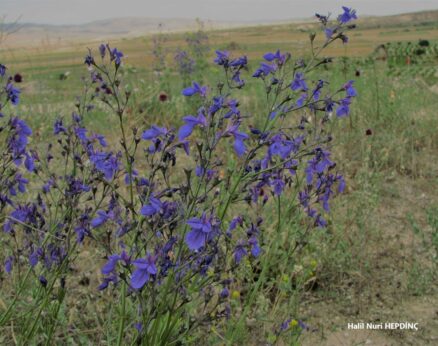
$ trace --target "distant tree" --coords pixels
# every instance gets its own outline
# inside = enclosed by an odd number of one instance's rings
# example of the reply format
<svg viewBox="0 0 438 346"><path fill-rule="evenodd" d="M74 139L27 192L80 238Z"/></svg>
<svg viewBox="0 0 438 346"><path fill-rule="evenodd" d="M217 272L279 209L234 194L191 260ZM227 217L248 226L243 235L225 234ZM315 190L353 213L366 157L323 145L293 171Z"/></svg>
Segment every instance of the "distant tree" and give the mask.
<svg viewBox="0 0 438 346"><path fill-rule="evenodd" d="M429 47L430 45L429 41L424 39L420 39L419 42L419 46L424 47Z"/></svg>

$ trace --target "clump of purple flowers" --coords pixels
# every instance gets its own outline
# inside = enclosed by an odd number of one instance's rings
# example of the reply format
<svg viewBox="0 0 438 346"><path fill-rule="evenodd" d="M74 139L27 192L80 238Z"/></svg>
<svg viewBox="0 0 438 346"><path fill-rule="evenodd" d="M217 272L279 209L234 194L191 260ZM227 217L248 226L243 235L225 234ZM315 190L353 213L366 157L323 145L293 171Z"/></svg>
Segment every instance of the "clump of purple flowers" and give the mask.
<svg viewBox="0 0 438 346"><path fill-rule="evenodd" d="M195 70L195 68L196 64L194 59L190 57L189 53L187 51L183 50L178 50L174 57L175 62L177 66L178 71L183 78L188 78Z"/></svg>
<svg viewBox="0 0 438 346"><path fill-rule="evenodd" d="M127 111L131 95L122 78L124 53L103 43L96 54L90 50L84 60L89 73L82 96L70 118L58 118L53 127L54 141L41 154L28 148L31 130L22 118L1 116L6 128L5 148L0 169L0 209L5 218L2 235L16 240L14 249L5 254L4 269L11 276L16 267L28 267L27 281L32 273L44 289L39 291L38 319L46 310L54 291L59 290L57 304L62 304L67 281L77 253L85 243L103 256L99 291L112 290L120 296L120 307L118 344L137 342L175 343L201 325L224 318L230 319L233 314L230 291L231 284L249 285L237 275L243 266L261 267L261 276L266 272L273 245L266 233L274 228L279 237L285 232L283 220L288 217L282 207L284 200L291 201L294 210L307 216L305 223L308 230L327 226L331 199L346 188L344 178L337 170L329 149L333 139L325 127L334 111L338 117L348 116L353 99L358 95L351 80L331 91L328 82L316 77L313 70L329 61L316 57L307 62L279 50L266 53L259 67L249 73L247 56L233 57L226 51L217 51L214 63L224 71L224 80L215 87L202 85L195 81L182 90L182 95L199 104L192 114L183 115L175 128L151 123L145 130L129 123ZM119 143L113 145L103 136L86 127L86 121L97 102L105 107L119 124ZM249 80L261 82L266 92L266 109L252 119L242 108L235 90L244 89ZM337 38L345 42L345 31L352 28L349 23L357 17L354 11L345 8L334 27L328 27L329 18L318 15L328 37L324 47ZM6 68L0 64L0 76L4 86L1 92L0 112L19 103L20 91L6 74ZM126 318L127 300L137 307L137 316ZM3 326L13 313L14 299L0 321ZM277 215L275 222L265 222L268 207ZM253 295L260 288L259 284L245 288ZM26 338L32 340L35 330L32 326ZM245 310L237 318L240 324L245 318ZM135 327L135 335L125 332ZM301 114L299 118L291 117L291 113ZM203 41L202 37L194 36L193 40ZM33 192L27 188L33 180Z"/></svg>

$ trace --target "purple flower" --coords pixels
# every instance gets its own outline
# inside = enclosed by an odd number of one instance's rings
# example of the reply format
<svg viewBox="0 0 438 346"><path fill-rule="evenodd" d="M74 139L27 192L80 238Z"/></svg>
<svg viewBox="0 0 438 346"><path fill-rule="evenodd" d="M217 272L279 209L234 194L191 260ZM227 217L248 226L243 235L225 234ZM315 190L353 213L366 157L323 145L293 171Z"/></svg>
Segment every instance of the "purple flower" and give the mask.
<svg viewBox="0 0 438 346"><path fill-rule="evenodd" d="M25 178L20 174L18 172L15 177L15 183L17 184L19 192L24 193L26 192L26 186L29 182L29 180Z"/></svg>
<svg viewBox="0 0 438 346"><path fill-rule="evenodd" d="M107 145L107 144L106 140L104 136L100 134L94 134L90 137L90 141L92 141L97 140L102 147L106 147Z"/></svg>
<svg viewBox="0 0 438 346"><path fill-rule="evenodd" d="M10 256L6 258L5 263L5 270L7 274L8 272L8 274L12 271L13 263L13 258L14 257Z"/></svg>
<svg viewBox="0 0 438 346"><path fill-rule="evenodd" d="M227 51L221 51L217 50L216 53L217 57L214 60L214 62L218 65L226 67L228 67L229 61L229 52Z"/></svg>
<svg viewBox="0 0 438 346"><path fill-rule="evenodd" d="M245 84L245 80L241 79L240 76L240 71L238 71L234 73L231 79L235 84L236 82L237 87L240 88L244 86Z"/></svg>
<svg viewBox="0 0 438 346"><path fill-rule="evenodd" d="M78 124L82 121L81 116L75 112L72 113L72 118L73 122L74 122Z"/></svg>
<svg viewBox="0 0 438 346"><path fill-rule="evenodd" d="M300 320L298 320L298 325L304 330L310 330L309 326L302 321Z"/></svg>
<svg viewBox="0 0 438 346"><path fill-rule="evenodd" d="M89 55L88 53L86 57L85 56L84 63L88 66L95 65L95 62L93 57L90 52Z"/></svg>
<svg viewBox="0 0 438 346"><path fill-rule="evenodd" d="M117 263L122 259L120 255L116 254L109 256L108 260L105 265L101 268L101 273L105 275L108 275L114 272L116 267Z"/></svg>
<svg viewBox="0 0 438 346"><path fill-rule="evenodd" d="M275 177L277 178L272 179L270 183L271 187L273 187L274 193L276 196L280 196L282 193L285 186L285 182L279 177Z"/></svg>
<svg viewBox="0 0 438 346"><path fill-rule="evenodd" d="M53 178L48 178L50 179L46 182L47 183L43 185L42 189L45 194L49 193L51 188L54 184L55 183Z"/></svg>
<svg viewBox="0 0 438 346"><path fill-rule="evenodd" d="M268 157L269 159L275 156L279 156L280 158L284 160L289 157L292 152L297 152L299 149L304 138L301 136L291 140L283 139L283 137L280 133L276 135L271 138L271 144L268 150Z"/></svg>
<svg viewBox="0 0 438 346"><path fill-rule="evenodd" d="M179 50L177 54L175 55L174 59L177 63L179 70L179 72L183 75L189 75L194 72L195 65L195 61L191 58L187 52L183 50Z"/></svg>
<svg viewBox="0 0 438 346"><path fill-rule="evenodd" d="M29 256L29 263L32 268L35 267L38 263L38 253L37 251L33 251Z"/></svg>
<svg viewBox="0 0 438 346"><path fill-rule="evenodd" d="M341 34L340 37L343 43L345 44L349 42L349 40L348 36L344 35L346 34Z"/></svg>
<svg viewBox="0 0 438 346"><path fill-rule="evenodd" d="M353 97L357 96L357 92L355 88L353 86L354 81L352 79L343 86L344 91L345 89L348 97Z"/></svg>
<svg viewBox="0 0 438 346"><path fill-rule="evenodd" d="M247 134L238 131L241 122L237 122L232 125L228 127L224 134L225 135L230 135L234 137L234 148L236 152L236 153L239 157L243 155L246 151L246 147L244 141L250 138Z"/></svg>
<svg viewBox="0 0 438 346"><path fill-rule="evenodd" d="M239 103L237 100L233 99L228 101L227 100L226 106L229 110L224 116L224 118L229 118L233 115L235 115L238 117L240 117L240 110L238 109Z"/></svg>
<svg viewBox="0 0 438 346"><path fill-rule="evenodd" d="M192 96L196 94L200 94L201 97L205 97L206 96L207 88L208 87L204 86L201 87L198 83L194 82L193 82L192 86L184 89L181 93L185 96Z"/></svg>
<svg viewBox="0 0 438 346"><path fill-rule="evenodd" d="M284 64L288 56L288 54L281 54L279 49L277 52L275 53L270 52L265 54L263 57L263 58L269 62L275 61L280 65Z"/></svg>
<svg viewBox="0 0 438 346"><path fill-rule="evenodd" d="M89 216L86 212L80 216L79 223L74 229L77 235L77 243L82 243L86 235L91 237L91 233L89 229Z"/></svg>
<svg viewBox="0 0 438 346"><path fill-rule="evenodd" d="M142 139L147 140L153 140L159 137L165 137L168 132L168 130L164 127L159 127L155 125L154 125L149 129L144 131L142 135Z"/></svg>
<svg viewBox="0 0 438 346"><path fill-rule="evenodd" d="M324 99L325 107L325 111L328 112L333 112L334 106L335 104L333 100L329 98L328 97L325 101Z"/></svg>
<svg viewBox="0 0 438 346"><path fill-rule="evenodd" d="M110 57L111 61L115 61L116 66L119 66L121 63L121 59L124 55L123 53L116 48L112 48L114 49L110 50Z"/></svg>
<svg viewBox="0 0 438 346"><path fill-rule="evenodd" d="M133 168L131 174L128 173L130 172L126 172L125 176L124 181L126 185L130 185L131 183L131 178L137 177L138 175L138 171L134 169Z"/></svg>
<svg viewBox="0 0 438 346"><path fill-rule="evenodd" d="M307 191L300 191L298 197L300 204L305 208L309 206L310 198L310 197Z"/></svg>
<svg viewBox="0 0 438 346"><path fill-rule="evenodd" d="M212 237L213 233L213 228L211 222L211 218L207 218L205 213L199 218L192 218L187 221L187 224L190 226L191 230L186 236L185 239L186 243L190 250L197 250L204 246L207 242Z"/></svg>
<svg viewBox="0 0 438 346"><path fill-rule="evenodd" d="M314 174L321 174L327 168L333 165L333 163L330 159L330 153L318 147L315 151L315 156L309 160L307 166L305 170L306 176L307 185L311 185L313 180Z"/></svg>
<svg viewBox="0 0 438 346"><path fill-rule="evenodd" d="M67 132L67 129L63 126L63 122L62 119L57 119L54 124L54 126L53 131L55 135L57 135L62 132L65 133Z"/></svg>
<svg viewBox="0 0 438 346"><path fill-rule="evenodd" d="M248 239L248 242L251 247L251 252L252 256L257 258L260 255L261 251L258 241L257 237L254 235Z"/></svg>
<svg viewBox="0 0 438 346"><path fill-rule="evenodd" d="M343 6L342 5L342 9L345 12L340 15L339 14L338 21L341 23L345 24L353 20L357 19L356 11L350 8Z"/></svg>
<svg viewBox="0 0 438 346"><path fill-rule="evenodd" d="M16 196L17 194L16 188L18 188L18 191L21 193L25 193L26 191L26 186L29 182L28 179L23 178L21 174L19 173L17 173L14 178L10 183L8 187L9 187L9 194L12 196Z"/></svg>
<svg viewBox="0 0 438 346"><path fill-rule="evenodd" d="M293 81L290 86L293 91L299 90L303 91L307 91L308 89L303 73L296 73Z"/></svg>
<svg viewBox="0 0 438 346"><path fill-rule="evenodd" d="M318 214L315 219L315 226L316 226L320 228L325 228L327 225L327 221L319 214Z"/></svg>
<svg viewBox="0 0 438 346"><path fill-rule="evenodd" d="M347 97L345 98L340 100L339 102L339 106L336 111L336 115L339 117L341 117L348 116L350 112L351 97Z"/></svg>
<svg viewBox="0 0 438 346"><path fill-rule="evenodd" d="M96 151L90 156L90 160L94 165L97 170L104 174L105 180L109 181L113 179L119 168L119 163L117 157L111 153L101 152Z"/></svg>
<svg viewBox="0 0 438 346"><path fill-rule="evenodd" d="M226 287L224 287L220 293L220 298L223 299L227 299L225 298L229 297L230 293L228 288Z"/></svg>
<svg viewBox="0 0 438 346"><path fill-rule="evenodd" d="M139 333L142 332L143 328L143 324L140 322L138 322L134 324L134 326Z"/></svg>
<svg viewBox="0 0 438 346"><path fill-rule="evenodd" d="M17 222L25 224L27 221L33 219L34 208L32 208L28 206L18 206L16 209L11 212L10 217L4 224L3 227L4 232L9 233L13 231L13 224Z"/></svg>
<svg viewBox="0 0 438 346"><path fill-rule="evenodd" d="M97 216L91 221L91 225L93 228L97 228L101 226L107 222L109 220L115 219L114 218L114 216L112 212L110 212L108 213L102 210L98 210L97 212Z"/></svg>
<svg viewBox="0 0 438 346"><path fill-rule="evenodd" d="M307 93L302 93L302 94L298 100L297 99L296 106L298 107L302 107L304 104L308 96Z"/></svg>
<svg viewBox="0 0 438 346"><path fill-rule="evenodd" d="M239 225L242 226L243 224L243 220L242 216L238 216L234 218L233 218L230 223L227 231L227 235L230 236L231 236L231 232Z"/></svg>
<svg viewBox="0 0 438 346"><path fill-rule="evenodd" d="M319 100L321 95L321 91L324 85L324 81L323 80L319 80L315 88L312 93L314 101L318 101Z"/></svg>
<svg viewBox="0 0 438 346"><path fill-rule="evenodd" d="M277 70L277 66L274 64L269 64L262 62L259 68L260 69L257 69L253 75L253 77L258 78L263 78L276 71Z"/></svg>
<svg viewBox="0 0 438 346"><path fill-rule="evenodd" d="M237 264L239 264L243 258L243 257L247 256L248 253L245 247L245 243L243 241L239 241L234 250L234 259Z"/></svg>
<svg viewBox="0 0 438 346"><path fill-rule="evenodd" d="M195 170L195 173L197 177L201 177L205 175L207 181L209 181L217 174L217 170L207 169L207 171L202 167L201 166L197 166Z"/></svg>
<svg viewBox="0 0 438 346"><path fill-rule="evenodd" d="M106 277L104 278L102 283L98 286L98 290L102 291L103 290L107 288L110 282L117 283L118 280L116 275L112 275L108 277Z"/></svg>
<svg viewBox="0 0 438 346"><path fill-rule="evenodd" d="M318 19L323 25L326 25L328 21L328 16L321 15L317 13L315 15Z"/></svg>
<svg viewBox="0 0 438 346"><path fill-rule="evenodd" d="M82 143L86 143L88 140L87 135L86 137L87 129L85 128L75 127L74 131L75 131L76 136L80 139Z"/></svg>
<svg viewBox="0 0 438 346"><path fill-rule="evenodd" d="M7 99L10 100L13 105L18 105L21 91L17 88L11 83L8 83L5 89L7 94Z"/></svg>
<svg viewBox="0 0 438 346"><path fill-rule="evenodd" d="M74 196L79 194L83 192L87 192L90 191L90 187L83 183L84 182L80 179L76 179L71 177L67 177L66 179L68 183L68 185L65 191L66 195L70 196Z"/></svg>
<svg viewBox="0 0 438 346"><path fill-rule="evenodd" d="M216 114L219 110L224 107L224 97L220 96L215 96L217 97L213 97L213 103L210 107L209 109L209 113L212 115Z"/></svg>
<svg viewBox="0 0 438 346"><path fill-rule="evenodd" d="M150 216L154 215L158 213L162 210L163 206L163 203L158 199L154 197L150 197L149 202L149 204L144 205L141 209L141 214L145 216Z"/></svg>
<svg viewBox="0 0 438 346"><path fill-rule="evenodd" d="M99 47L99 51L102 58L103 59L105 57L106 51L107 48L105 44L101 44Z"/></svg>
<svg viewBox="0 0 438 346"><path fill-rule="evenodd" d="M5 76L6 70L7 69L5 65L1 64L0 65L0 76L3 77Z"/></svg>
<svg viewBox="0 0 438 346"><path fill-rule="evenodd" d="M244 67L248 64L248 61L246 56L242 56L238 58L232 60L229 65L234 68L239 69L243 68Z"/></svg>
<svg viewBox="0 0 438 346"><path fill-rule="evenodd" d="M86 235L90 235L91 234L89 230L81 225L74 228L75 233L76 231L77 239L77 243L82 243Z"/></svg>
<svg viewBox="0 0 438 346"><path fill-rule="evenodd" d="M178 135L179 140L182 141L189 136L190 136L196 126L199 126L204 127L207 125L207 121L202 113L199 113L197 117L190 115L189 116L185 116L183 119L185 123L179 130Z"/></svg>
<svg viewBox="0 0 438 346"><path fill-rule="evenodd" d="M268 157L271 158L274 156L280 156L283 160L287 158L290 154L292 150L292 146L290 145L290 141L284 140L280 134L277 135L276 135L272 138L272 142L268 150Z"/></svg>
<svg viewBox="0 0 438 346"><path fill-rule="evenodd" d="M280 326L280 332L288 330L290 326L291 319L288 319L284 321Z"/></svg>
<svg viewBox="0 0 438 346"><path fill-rule="evenodd" d="M325 28L324 32L327 39L328 40L330 40L333 36L336 31L336 28Z"/></svg>
<svg viewBox="0 0 438 346"><path fill-rule="evenodd" d="M38 279L40 283L43 287L46 287L48 283L47 279L42 275L40 275Z"/></svg>
<svg viewBox="0 0 438 346"><path fill-rule="evenodd" d="M149 280L151 275L157 275L157 268L155 263L157 258L157 256L152 255L148 254L145 259L139 259L132 262L137 268L133 273L131 277L131 286L135 289L141 289Z"/></svg>

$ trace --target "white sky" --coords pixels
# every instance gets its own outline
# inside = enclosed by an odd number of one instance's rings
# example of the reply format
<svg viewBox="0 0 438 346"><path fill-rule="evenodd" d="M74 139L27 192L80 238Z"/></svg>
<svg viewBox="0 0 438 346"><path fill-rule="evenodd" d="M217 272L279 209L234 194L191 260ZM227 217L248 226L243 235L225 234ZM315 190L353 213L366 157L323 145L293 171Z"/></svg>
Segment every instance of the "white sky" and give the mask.
<svg viewBox="0 0 438 346"><path fill-rule="evenodd" d="M330 12L338 13L342 4L357 9L359 15L382 15L433 9L438 9L438 0L314 0L0 0L0 15L6 16L6 21L12 21L20 16L20 22L27 22L57 24L79 24L96 20L118 17L192 18L197 18L217 20L246 21L261 20L265 21L298 18L307 18L313 16L315 12L324 13Z"/></svg>

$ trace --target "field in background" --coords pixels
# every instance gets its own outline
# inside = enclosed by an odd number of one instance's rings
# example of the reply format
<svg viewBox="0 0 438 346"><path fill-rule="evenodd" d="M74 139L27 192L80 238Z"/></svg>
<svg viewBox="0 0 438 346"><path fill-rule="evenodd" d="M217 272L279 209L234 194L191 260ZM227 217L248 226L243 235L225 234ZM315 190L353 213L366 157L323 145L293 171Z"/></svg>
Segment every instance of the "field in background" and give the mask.
<svg viewBox="0 0 438 346"><path fill-rule="evenodd" d="M291 269L291 279L297 280L297 315L307 323L313 332L305 332L301 341L305 344L351 345L371 343L376 345L435 344L438 338L436 261L438 252L438 131L438 97L434 81L409 72L414 66L402 63L398 69L404 73L394 76L385 61L376 60L372 53L378 45L390 42L427 40L435 44L438 40L438 11L434 16L372 20L359 22L359 28L352 33L348 45L336 44L324 54L338 58L324 73L341 86L345 80L355 79L359 96L354 102L352 116L336 123L332 129L336 139L335 158L343 164L339 169L347 174L348 194L337 201L328 232L315 233L301 262ZM50 45L26 49L13 48L0 51L1 60L13 70L23 74L23 103L16 111L27 116L43 144L43 135L51 130L53 119L59 115L68 116L74 109L75 96L81 93L79 76L87 74L83 62L87 47L95 48L97 43L77 43L73 46L60 48ZM179 119L194 108L180 95L181 88L193 79L214 83L217 78L217 70L211 64L184 80L176 73L173 58L177 49L186 47L185 35L181 33L166 34L163 43L168 68L158 77L151 68L156 62L152 53L153 45L151 36L110 41L111 45L122 50L127 55L125 73L139 91L131 110L132 122L165 124L172 119ZM253 69L264 53L278 48L295 56L310 54L308 35L318 27L306 24L263 26L208 32L209 62L213 57L215 49L227 49L236 54L247 53ZM420 331L347 331L347 322L419 322ZM260 88L250 85L240 100L249 113L262 116L264 109L259 97L249 96L261 94ZM97 111L95 119L89 120L95 130L111 136L111 122L103 111ZM242 344L258 344L250 335L242 335ZM164 91L170 100L163 103L157 97ZM257 337L263 338L269 331L262 330ZM260 310L264 309L264 297L260 297ZM438 56L430 63L438 66ZM93 314L87 310L77 310L84 314ZM97 285L91 274L91 285ZM266 316L279 312L271 310ZM78 285L79 298L82 287Z"/></svg>
<svg viewBox="0 0 438 346"><path fill-rule="evenodd" d="M24 103L45 109L50 103L56 112L60 111L58 103L73 99L80 92L80 78L70 76L84 75L83 58L88 48L96 47L102 41L80 40L73 41L66 46L57 44L55 40L42 40L23 48L12 35L0 47L0 58L14 71L20 71L25 78L24 91L28 96ZM337 57L343 56L361 58L371 55L378 45L390 42L415 42L421 39L438 41L438 11L378 18L361 19L358 23L358 28L352 33L348 46L341 43L334 44L325 51L325 55ZM207 56L212 60L215 49L227 49L236 54L246 53L252 62L259 59L266 51L280 49L291 52L294 56L310 54L309 33L319 31L319 26L312 23L294 23L278 25L265 25L208 32L208 44L212 49ZM112 45L122 49L126 56L126 65L132 67L132 71L139 79L150 80L154 61L152 35L138 37L108 40ZM186 45L186 34L182 33L167 34L163 28L164 46L169 66L174 64L173 58L178 49L184 49ZM316 46L324 38L320 34L316 41ZM60 81L61 74L67 77L64 81Z"/></svg>

